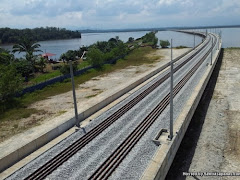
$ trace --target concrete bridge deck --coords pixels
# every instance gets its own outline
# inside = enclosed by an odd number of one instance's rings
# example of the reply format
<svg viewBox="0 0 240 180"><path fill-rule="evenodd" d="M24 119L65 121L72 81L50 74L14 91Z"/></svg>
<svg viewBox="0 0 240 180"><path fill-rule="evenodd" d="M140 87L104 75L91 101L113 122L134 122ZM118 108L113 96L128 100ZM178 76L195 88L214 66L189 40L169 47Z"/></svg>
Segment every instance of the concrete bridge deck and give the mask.
<svg viewBox="0 0 240 180"><path fill-rule="evenodd" d="M211 67L209 64L207 71L202 78L199 84L195 89L191 97L188 101L186 106L185 106L184 110L178 118L174 125L174 132L176 132L172 141L167 141L166 138L163 138L163 142L153 159L142 178L143 179L162 179L164 178L177 150L183 136L186 130L197 105L199 101L213 70L220 52L221 51L217 50L213 57L213 64ZM109 100L104 100L105 102L97 104L95 107L89 109L85 112L79 116L84 119L94 112L101 108L107 104L131 89L137 85L140 84L157 73L165 69L168 65L166 64L164 68L162 67L157 69L151 73L143 77L137 82L133 83L130 88L129 86L122 91L116 95L111 96ZM38 146L38 142L49 140L53 139L56 136L53 134L59 134L64 128L68 127L73 126L74 123L73 118L70 123L65 123L59 127L55 129L47 135L34 142L34 147ZM15 161L18 159L20 154L22 153L31 151L32 147L32 144L28 144L24 147L14 155L10 154L9 158L2 159L1 165L6 165L11 158ZM64 137L74 132L74 129L70 130L62 136ZM7 167L2 167L3 169ZM119 102L120 100L116 101Z"/></svg>

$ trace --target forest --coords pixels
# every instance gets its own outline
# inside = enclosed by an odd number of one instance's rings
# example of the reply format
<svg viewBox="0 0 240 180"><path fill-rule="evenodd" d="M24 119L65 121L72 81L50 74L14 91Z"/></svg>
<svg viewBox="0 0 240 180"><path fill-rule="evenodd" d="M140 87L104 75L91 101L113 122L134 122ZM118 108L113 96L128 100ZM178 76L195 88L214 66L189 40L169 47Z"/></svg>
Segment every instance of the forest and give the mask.
<svg viewBox="0 0 240 180"><path fill-rule="evenodd" d="M25 28L27 29L13 29L9 28L5 27L7 28L0 28L0 44L14 43L18 43L22 36L23 37L27 37L33 41L35 42L47 40L66 39L77 38L81 38L81 33L78 31L73 31L64 29L66 28L48 27L43 27L31 29Z"/></svg>

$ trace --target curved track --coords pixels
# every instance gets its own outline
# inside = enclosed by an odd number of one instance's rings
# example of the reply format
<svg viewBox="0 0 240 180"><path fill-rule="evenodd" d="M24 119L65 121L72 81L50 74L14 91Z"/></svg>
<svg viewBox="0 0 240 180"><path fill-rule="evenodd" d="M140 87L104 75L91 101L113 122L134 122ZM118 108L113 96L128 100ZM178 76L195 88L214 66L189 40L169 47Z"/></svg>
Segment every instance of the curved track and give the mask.
<svg viewBox="0 0 240 180"><path fill-rule="evenodd" d="M137 143L144 134L154 122L167 106L169 105L170 101L170 93L168 93L164 98L139 125L124 141L108 158L94 173L89 179L94 180L100 179L102 180L107 179L118 166L131 150ZM209 49L209 50L201 59L186 75L174 88L173 93L174 98L177 94L182 88L186 83L198 69L206 58L209 55L216 43L216 37L215 39L214 46Z"/></svg>
<svg viewBox="0 0 240 180"><path fill-rule="evenodd" d="M110 116L79 139L48 162L26 178L27 179L43 179L71 157L102 132L138 103L162 83L170 77L170 73L168 73L160 79L138 95L133 99L123 106ZM109 177L111 174L119 164L124 159L126 155L138 141L151 125L159 115L166 107L169 103L169 93L154 109L117 149L96 172L92 175L90 179L100 179ZM191 53L193 54L189 57L175 68L174 67L174 72L180 70L184 65L190 61L195 57L205 48L209 45L211 39L209 36L208 41L206 37L204 42L198 45L199 46L203 45L199 49L192 53L193 50L188 52L174 60L174 62L178 61L184 56ZM184 85L191 77L198 68L209 54L213 48L210 48L206 54L201 59L174 88L174 96L178 93ZM214 42L216 45L216 37Z"/></svg>

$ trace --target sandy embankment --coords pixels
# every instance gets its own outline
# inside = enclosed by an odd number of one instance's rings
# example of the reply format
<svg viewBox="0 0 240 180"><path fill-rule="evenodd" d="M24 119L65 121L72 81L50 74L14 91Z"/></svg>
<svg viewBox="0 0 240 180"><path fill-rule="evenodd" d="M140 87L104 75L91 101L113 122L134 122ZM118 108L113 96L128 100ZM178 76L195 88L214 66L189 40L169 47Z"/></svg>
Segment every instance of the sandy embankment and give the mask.
<svg viewBox="0 0 240 180"><path fill-rule="evenodd" d="M139 66L133 66L100 76L93 78L85 83L77 86L76 89L76 93L78 105L78 112L80 112L88 106L92 105L94 101L98 101L104 97L106 97L114 91L118 91L121 87L125 87L128 83L138 79L140 75L147 72L151 72L153 69L162 65L169 61L170 53L170 49L160 49L154 53L148 55L161 57L155 63L151 64L146 64ZM15 121L11 121L12 124L10 125L6 122L6 126L2 125L1 129L5 130L0 132L0 142L5 140L10 137L15 127L20 128L18 129L24 128L28 125L32 125L36 124L37 126L50 123L54 118L59 117L63 115L68 113L74 115L72 92L70 90L69 92L54 96L48 98L48 99L37 102L31 105L29 108L34 108L43 112L34 114L27 118L23 118ZM190 49L175 49L173 53L174 57L176 57ZM34 126L31 130L34 131ZM70 119L72 117L65 117Z"/></svg>

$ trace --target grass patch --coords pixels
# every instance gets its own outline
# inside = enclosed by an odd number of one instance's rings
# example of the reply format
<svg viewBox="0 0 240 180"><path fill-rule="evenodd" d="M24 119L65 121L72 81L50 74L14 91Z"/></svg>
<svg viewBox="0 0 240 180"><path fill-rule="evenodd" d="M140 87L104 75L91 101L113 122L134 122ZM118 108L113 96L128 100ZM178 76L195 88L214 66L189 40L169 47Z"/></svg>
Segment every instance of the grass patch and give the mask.
<svg viewBox="0 0 240 180"><path fill-rule="evenodd" d="M78 65L78 67L77 65L78 69L82 69L91 65L89 63L88 61L81 61Z"/></svg>
<svg viewBox="0 0 240 180"><path fill-rule="evenodd" d="M146 55L156 51L157 50L150 47L141 47L136 49L126 57L126 59L131 65L135 65L137 66L139 65L153 63L156 59L157 58L153 59L151 57L147 57Z"/></svg>
<svg viewBox="0 0 240 180"><path fill-rule="evenodd" d="M60 71L61 70L53 70L52 71L51 66L60 66L64 64L62 63L54 65L48 65L47 70L48 72L36 74L35 73L35 77L31 78L27 84L26 83L26 87L29 86L30 86L44 82L51 79L62 75ZM79 63L77 67L78 67L78 70L88 67L90 65L89 62L80 60L80 61L77 62Z"/></svg>
<svg viewBox="0 0 240 180"><path fill-rule="evenodd" d="M138 70L134 73L137 74L142 73L142 71Z"/></svg>
<svg viewBox="0 0 240 180"><path fill-rule="evenodd" d="M153 57L149 57L149 59L152 63L156 61L161 59L163 57L161 56L151 56Z"/></svg>
<svg viewBox="0 0 240 180"><path fill-rule="evenodd" d="M59 111L58 114L59 115L61 115L67 112L68 111L61 110L63 111Z"/></svg>
<svg viewBox="0 0 240 180"><path fill-rule="evenodd" d="M102 90L98 89L93 89L93 91L99 91L95 94L84 97L88 99L96 96L103 92Z"/></svg>
<svg viewBox="0 0 240 180"><path fill-rule="evenodd" d="M229 50L234 49L240 49L240 47L229 47L225 49L231 49Z"/></svg>
<svg viewBox="0 0 240 180"><path fill-rule="evenodd" d="M3 113L1 113L0 117L0 121L11 121L18 120L23 118L27 118L31 116L32 114L37 113L44 112L33 108L26 108L20 107L22 108L15 108L7 111Z"/></svg>
<svg viewBox="0 0 240 180"><path fill-rule="evenodd" d="M155 67L155 65L151 64L149 65L147 66L149 67Z"/></svg>
<svg viewBox="0 0 240 180"><path fill-rule="evenodd" d="M92 89L92 91L101 91L101 89Z"/></svg>
<svg viewBox="0 0 240 180"><path fill-rule="evenodd" d="M84 97L88 99L96 96L99 94L94 94L92 95L91 95Z"/></svg>
<svg viewBox="0 0 240 180"><path fill-rule="evenodd" d="M32 84L36 84L47 81L48 80L61 75L60 71L58 70L53 71L48 73L41 74L32 79L31 78L29 83Z"/></svg>
<svg viewBox="0 0 240 180"><path fill-rule="evenodd" d="M147 57L146 55L155 51L157 50L150 48L152 47L142 47L137 49L136 49L123 59L118 60L115 65L106 64L100 69L91 69L79 76L74 77L75 83L76 84L78 85L83 83L91 79L94 80L98 80L100 79L94 77L106 74L110 72L112 72L116 70L125 68L129 66L138 66L144 64L149 64L153 63L156 59L159 59L159 55L158 58L154 57L155 58ZM32 93L24 95L24 96L20 98L20 101L26 106L38 101L43 100L49 97L70 91L72 87L70 79L67 80L61 83L56 83L45 88L41 90L38 90Z"/></svg>
<svg viewBox="0 0 240 180"><path fill-rule="evenodd" d="M37 114L41 113L42 114L46 112L44 111L40 111L32 108L32 109L23 108L19 108L17 109L13 109L6 112L0 115L1 116L0 119L0 142L2 142L12 136L25 131L26 130L30 128L40 124L39 120L35 118L23 119L21 118L26 118L30 117L33 113L37 113Z"/></svg>
<svg viewBox="0 0 240 180"><path fill-rule="evenodd" d="M189 47L181 45L176 47L174 48L176 49L180 49L187 48Z"/></svg>

